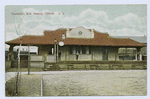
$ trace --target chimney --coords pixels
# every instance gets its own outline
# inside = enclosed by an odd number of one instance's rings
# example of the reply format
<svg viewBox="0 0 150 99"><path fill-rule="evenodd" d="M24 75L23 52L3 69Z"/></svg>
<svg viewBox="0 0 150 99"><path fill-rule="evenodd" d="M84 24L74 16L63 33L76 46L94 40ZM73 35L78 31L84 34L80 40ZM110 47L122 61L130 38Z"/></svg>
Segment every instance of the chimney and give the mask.
<svg viewBox="0 0 150 99"><path fill-rule="evenodd" d="M92 38L94 38L94 29L92 27L91 31L92 35Z"/></svg>
<svg viewBox="0 0 150 99"><path fill-rule="evenodd" d="M67 28L67 32L69 32L69 28Z"/></svg>

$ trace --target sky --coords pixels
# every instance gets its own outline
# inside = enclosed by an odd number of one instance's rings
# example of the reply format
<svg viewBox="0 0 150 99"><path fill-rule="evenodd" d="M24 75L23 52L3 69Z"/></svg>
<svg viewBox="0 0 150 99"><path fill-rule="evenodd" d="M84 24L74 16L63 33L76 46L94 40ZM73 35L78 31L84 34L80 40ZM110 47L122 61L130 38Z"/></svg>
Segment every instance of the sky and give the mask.
<svg viewBox="0 0 150 99"><path fill-rule="evenodd" d="M108 5L104 4L106 5L28 5L30 6L24 5L9 5L5 6L5 41L8 41L23 35L43 35L43 31L46 30L54 30L58 28L74 28L78 26L82 26L86 28L92 28L100 32L104 32L109 34L112 36L142 36L147 35L147 5L145 4L132 4L112 5ZM18 33L17 35L16 30L17 28Z"/></svg>
<svg viewBox="0 0 150 99"><path fill-rule="evenodd" d="M60 28L74 28L78 26L82 26L89 29L94 29L98 31L103 33L107 33L111 36L142 36L147 35L147 5L145 4L114 4L110 5L106 4L101 5L103 4L96 5L97 4L93 5L6 5L5 8L5 41L9 41L24 35L43 35L44 30L54 30ZM5 48L9 48L9 45L5 44Z"/></svg>

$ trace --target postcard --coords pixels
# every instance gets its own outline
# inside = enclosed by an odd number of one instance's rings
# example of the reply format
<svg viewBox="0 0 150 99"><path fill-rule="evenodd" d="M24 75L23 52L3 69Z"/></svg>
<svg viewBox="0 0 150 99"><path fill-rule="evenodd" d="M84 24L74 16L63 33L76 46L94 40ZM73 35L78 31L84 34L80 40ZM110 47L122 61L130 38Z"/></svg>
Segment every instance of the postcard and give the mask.
<svg viewBox="0 0 150 99"><path fill-rule="evenodd" d="M5 8L5 97L23 97L27 96L36 97L41 97L48 96L46 97L59 96L147 96L147 4L100 4L98 5L6 5Z"/></svg>

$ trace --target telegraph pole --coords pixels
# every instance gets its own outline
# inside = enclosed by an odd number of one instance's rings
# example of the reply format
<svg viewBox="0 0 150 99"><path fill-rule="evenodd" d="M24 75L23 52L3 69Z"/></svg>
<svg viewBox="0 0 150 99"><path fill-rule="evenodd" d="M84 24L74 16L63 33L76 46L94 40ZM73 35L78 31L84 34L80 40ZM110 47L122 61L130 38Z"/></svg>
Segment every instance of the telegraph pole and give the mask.
<svg viewBox="0 0 150 99"><path fill-rule="evenodd" d="M30 45L28 45L28 75L30 75Z"/></svg>

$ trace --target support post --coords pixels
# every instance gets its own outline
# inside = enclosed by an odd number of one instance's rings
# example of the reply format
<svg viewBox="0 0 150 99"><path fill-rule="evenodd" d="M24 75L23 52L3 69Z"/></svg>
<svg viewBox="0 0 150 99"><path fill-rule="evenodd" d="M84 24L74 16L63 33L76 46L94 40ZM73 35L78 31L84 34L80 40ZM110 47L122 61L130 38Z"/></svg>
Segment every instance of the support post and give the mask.
<svg viewBox="0 0 150 99"><path fill-rule="evenodd" d="M67 46L63 46L65 47L65 60L66 62L67 54Z"/></svg>
<svg viewBox="0 0 150 99"><path fill-rule="evenodd" d="M93 61L93 47L91 47L91 61Z"/></svg>
<svg viewBox="0 0 150 99"><path fill-rule="evenodd" d="M142 61L142 55L140 53L140 61Z"/></svg>
<svg viewBox="0 0 150 99"><path fill-rule="evenodd" d="M136 49L135 57L135 61L137 61L137 51Z"/></svg>
<svg viewBox="0 0 150 99"><path fill-rule="evenodd" d="M46 63L47 61L47 55L46 53L43 57L44 62Z"/></svg>
<svg viewBox="0 0 150 99"><path fill-rule="evenodd" d="M115 61L119 60L118 52L119 48L117 46L115 56Z"/></svg>
<svg viewBox="0 0 150 99"><path fill-rule="evenodd" d="M38 46L38 55L42 54L40 53L41 47L42 46Z"/></svg>
<svg viewBox="0 0 150 99"><path fill-rule="evenodd" d="M28 44L28 75L30 75L30 46Z"/></svg>
<svg viewBox="0 0 150 99"><path fill-rule="evenodd" d="M59 51L58 47L59 47L57 43L57 63L58 61L58 57L59 59L58 55L58 51Z"/></svg>
<svg viewBox="0 0 150 99"><path fill-rule="evenodd" d="M141 48L137 48L137 60L140 60L141 62L141 57L140 59L141 55Z"/></svg>
<svg viewBox="0 0 150 99"><path fill-rule="evenodd" d="M10 45L9 50L9 61L12 61L13 59L13 49L14 45Z"/></svg>
<svg viewBox="0 0 150 99"><path fill-rule="evenodd" d="M89 54L89 46L86 46L86 54Z"/></svg>
<svg viewBox="0 0 150 99"><path fill-rule="evenodd" d="M66 56L66 59L68 62L69 58L69 46L67 44Z"/></svg>
<svg viewBox="0 0 150 99"><path fill-rule="evenodd" d="M94 56L95 58L94 53L95 47L92 47L92 60L94 60Z"/></svg>
<svg viewBox="0 0 150 99"><path fill-rule="evenodd" d="M55 63L57 59L56 54L56 43L54 46L54 51L55 61Z"/></svg>

